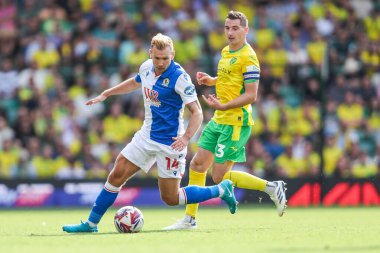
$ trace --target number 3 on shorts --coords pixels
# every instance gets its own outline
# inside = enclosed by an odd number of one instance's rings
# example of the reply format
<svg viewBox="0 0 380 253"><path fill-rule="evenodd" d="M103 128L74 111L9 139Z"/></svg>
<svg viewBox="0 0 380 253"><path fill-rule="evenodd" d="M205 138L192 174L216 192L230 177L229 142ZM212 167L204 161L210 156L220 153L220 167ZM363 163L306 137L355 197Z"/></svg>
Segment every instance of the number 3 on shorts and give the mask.
<svg viewBox="0 0 380 253"><path fill-rule="evenodd" d="M226 146L222 144L217 144L218 148L216 154L215 153L216 157L220 158L224 156L224 152L223 150Z"/></svg>

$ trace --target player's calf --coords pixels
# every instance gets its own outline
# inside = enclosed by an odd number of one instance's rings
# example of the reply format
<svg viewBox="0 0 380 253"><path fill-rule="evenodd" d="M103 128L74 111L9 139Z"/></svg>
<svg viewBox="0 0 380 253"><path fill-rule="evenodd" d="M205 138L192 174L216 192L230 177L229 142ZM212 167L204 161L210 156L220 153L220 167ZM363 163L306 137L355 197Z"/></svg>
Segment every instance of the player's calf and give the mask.
<svg viewBox="0 0 380 253"><path fill-rule="evenodd" d="M164 203L170 206L177 206L179 203L179 199L178 195L171 195L165 194L161 194L161 198Z"/></svg>

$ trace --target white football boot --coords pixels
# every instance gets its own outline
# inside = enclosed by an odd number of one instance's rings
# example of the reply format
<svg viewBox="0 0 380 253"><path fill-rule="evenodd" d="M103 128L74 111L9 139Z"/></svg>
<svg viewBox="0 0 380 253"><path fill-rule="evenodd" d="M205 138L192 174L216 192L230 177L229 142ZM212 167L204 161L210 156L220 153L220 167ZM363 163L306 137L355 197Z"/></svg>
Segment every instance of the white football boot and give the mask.
<svg viewBox="0 0 380 253"><path fill-rule="evenodd" d="M274 203L277 209L278 215L281 217L284 213L287 206L286 204L287 202L285 191L287 190L286 185L287 184L283 181L275 181L273 182L276 186L274 193L271 195L270 196L271 199Z"/></svg>
<svg viewBox="0 0 380 253"><path fill-rule="evenodd" d="M183 219L179 220L175 223L172 225L171 225L164 228L162 229L166 231L177 230L188 230L195 229L197 228L197 224L195 218L194 218L186 216Z"/></svg>

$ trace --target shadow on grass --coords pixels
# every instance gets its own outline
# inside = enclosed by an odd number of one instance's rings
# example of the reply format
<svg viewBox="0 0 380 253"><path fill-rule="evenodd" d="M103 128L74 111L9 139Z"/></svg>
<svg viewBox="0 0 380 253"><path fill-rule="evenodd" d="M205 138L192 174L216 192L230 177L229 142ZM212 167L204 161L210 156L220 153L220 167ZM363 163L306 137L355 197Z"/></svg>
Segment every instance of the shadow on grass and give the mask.
<svg viewBox="0 0 380 253"><path fill-rule="evenodd" d="M85 233L67 233L62 231L62 233L58 234L40 234L32 233L26 236L33 237L54 237L73 236L91 236L112 235L124 235L123 233L113 232L107 232ZM207 233L205 234L220 232L220 229L197 229L195 230L177 230L173 231L157 230L144 230L138 233L131 233L132 235L145 234L166 233L195 233L193 232L200 233ZM257 232L261 230L267 230L271 228L262 227L260 228L256 228L252 229L256 232ZM242 231L240 229L236 229L237 233L238 232ZM127 234L129 233L124 233Z"/></svg>
<svg viewBox="0 0 380 253"><path fill-rule="evenodd" d="M52 237L71 236L92 236L111 235L122 235L127 234L128 236L128 233L124 233L112 232L106 232L86 233L69 233L63 232L60 234L40 234L32 233L27 236L34 237ZM194 232L192 231L173 231L155 230L145 230L138 233L129 233L133 235L155 233L160 233L183 232ZM202 231L205 232L207 231Z"/></svg>

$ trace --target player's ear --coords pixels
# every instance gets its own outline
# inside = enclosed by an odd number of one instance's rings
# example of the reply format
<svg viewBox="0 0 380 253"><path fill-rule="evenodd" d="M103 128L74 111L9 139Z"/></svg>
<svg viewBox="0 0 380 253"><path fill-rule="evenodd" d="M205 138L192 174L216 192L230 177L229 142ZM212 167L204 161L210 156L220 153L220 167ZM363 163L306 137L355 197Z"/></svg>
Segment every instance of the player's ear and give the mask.
<svg viewBox="0 0 380 253"><path fill-rule="evenodd" d="M175 51L173 50L171 54L172 58L171 59L173 60L175 56Z"/></svg>
<svg viewBox="0 0 380 253"><path fill-rule="evenodd" d="M244 28L245 32L245 35L247 35L249 30L249 27L248 26Z"/></svg>
<svg viewBox="0 0 380 253"><path fill-rule="evenodd" d="M152 49L149 49L149 57L152 58Z"/></svg>

